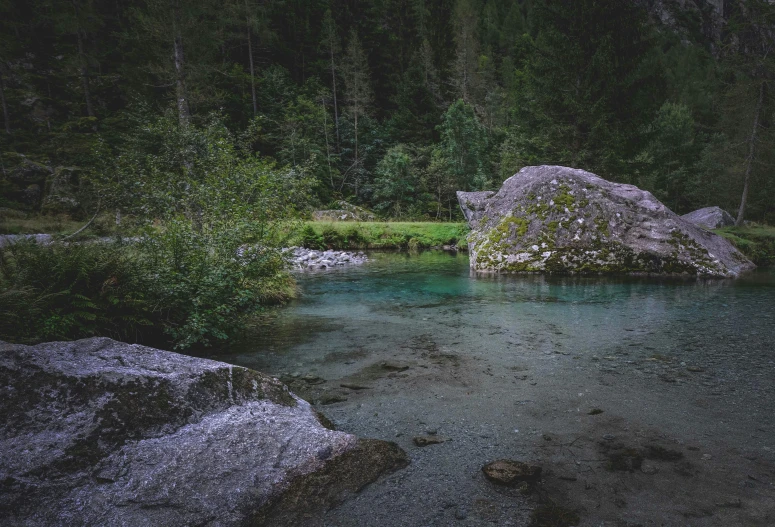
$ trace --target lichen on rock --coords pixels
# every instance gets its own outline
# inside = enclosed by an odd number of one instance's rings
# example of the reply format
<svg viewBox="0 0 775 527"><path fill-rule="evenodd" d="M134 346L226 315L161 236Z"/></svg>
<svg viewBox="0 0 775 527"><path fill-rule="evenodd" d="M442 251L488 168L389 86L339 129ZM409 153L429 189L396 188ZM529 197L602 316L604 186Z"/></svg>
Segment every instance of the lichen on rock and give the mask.
<svg viewBox="0 0 775 527"><path fill-rule="evenodd" d="M605 273L688 275L716 277L733 277L756 267L727 241L679 217L649 193L631 185L612 183L586 171L558 166L538 166L525 168L507 180L498 192L457 193L459 202L471 228L468 238L471 268L482 272L521 273L525 272L594 274Z"/></svg>

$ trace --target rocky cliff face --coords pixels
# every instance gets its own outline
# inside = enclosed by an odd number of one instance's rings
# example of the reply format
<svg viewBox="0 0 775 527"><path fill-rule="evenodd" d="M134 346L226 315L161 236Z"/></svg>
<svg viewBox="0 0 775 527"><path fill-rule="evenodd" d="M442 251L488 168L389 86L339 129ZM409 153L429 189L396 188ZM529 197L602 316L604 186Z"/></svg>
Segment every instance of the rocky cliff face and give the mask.
<svg viewBox="0 0 775 527"><path fill-rule="evenodd" d="M313 522L325 509L383 474L407 464L405 453L392 443L364 440L326 428L309 404L293 395L277 380L248 369L101 338L69 342L54 342L31 347L0 342L0 489L0 525L303 525Z"/></svg>
<svg viewBox="0 0 775 527"><path fill-rule="evenodd" d="M469 243L471 266L475 271L502 272L677 274L716 277L734 277L755 266L727 241L680 218L649 193L631 185L612 183L586 171L556 166L525 167L507 180L496 194L458 192L458 199L471 228Z"/></svg>

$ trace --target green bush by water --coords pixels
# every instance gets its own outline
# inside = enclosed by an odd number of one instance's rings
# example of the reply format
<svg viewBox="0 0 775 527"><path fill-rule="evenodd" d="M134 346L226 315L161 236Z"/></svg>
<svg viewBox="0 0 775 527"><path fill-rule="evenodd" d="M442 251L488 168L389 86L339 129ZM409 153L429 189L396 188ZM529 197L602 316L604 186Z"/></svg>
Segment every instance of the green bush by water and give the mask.
<svg viewBox="0 0 775 527"><path fill-rule="evenodd" d="M119 340L183 348L226 340L242 328L247 317L262 305L282 301L294 295L295 283L283 270L282 255L278 249L245 244L246 237L237 231L202 232L194 229L190 223L183 221L169 223L163 231L149 233L138 243L99 243L38 245L30 242L18 243L0 250L0 339L15 342L30 343L52 340L67 340L95 336L108 336Z"/></svg>

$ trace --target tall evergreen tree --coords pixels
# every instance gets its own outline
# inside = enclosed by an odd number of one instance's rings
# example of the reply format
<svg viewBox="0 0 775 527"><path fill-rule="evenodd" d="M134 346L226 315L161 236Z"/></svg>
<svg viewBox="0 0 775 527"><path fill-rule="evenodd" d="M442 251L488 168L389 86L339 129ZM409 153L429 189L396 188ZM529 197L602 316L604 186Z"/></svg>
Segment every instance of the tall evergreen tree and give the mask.
<svg viewBox="0 0 775 527"><path fill-rule="evenodd" d="M359 139L359 124L364 116L368 115L369 109L372 99L371 84L367 56L354 29L350 35L346 53L343 59L341 69L344 82L346 108L353 123L353 144L354 142L352 164L348 171L352 171L355 175L355 194L358 195L363 170Z"/></svg>

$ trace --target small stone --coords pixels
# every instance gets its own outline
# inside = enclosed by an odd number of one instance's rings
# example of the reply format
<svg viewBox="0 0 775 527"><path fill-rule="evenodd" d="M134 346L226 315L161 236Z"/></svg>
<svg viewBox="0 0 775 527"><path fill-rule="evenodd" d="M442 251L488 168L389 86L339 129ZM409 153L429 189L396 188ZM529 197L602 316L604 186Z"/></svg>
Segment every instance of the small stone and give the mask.
<svg viewBox="0 0 775 527"><path fill-rule="evenodd" d="M440 444L445 442L445 439L440 438L435 436L418 436L413 438L414 444L419 447L423 447L435 444Z"/></svg>
<svg viewBox="0 0 775 527"><path fill-rule="evenodd" d="M370 387L352 383L343 383L339 386L346 388L357 391L362 390L369 389Z"/></svg>
<svg viewBox="0 0 775 527"><path fill-rule="evenodd" d="M347 397L337 394L323 394L320 399L320 405L328 405L348 401Z"/></svg>
<svg viewBox="0 0 775 527"><path fill-rule="evenodd" d="M592 408L588 413L588 415L598 415L603 413L604 412L602 409L598 408Z"/></svg>
<svg viewBox="0 0 775 527"><path fill-rule="evenodd" d="M513 460L505 459L501 459L485 465L482 469L487 479L499 485L512 486L526 482L534 482L540 480L541 477L542 467L536 466Z"/></svg>
<svg viewBox="0 0 775 527"><path fill-rule="evenodd" d="M455 512L455 518L459 520L463 520L467 518L468 516L468 510L464 507L459 507Z"/></svg>
<svg viewBox="0 0 775 527"><path fill-rule="evenodd" d="M402 372L408 370L409 366L389 361L385 361L380 364L381 368L389 371Z"/></svg>
<svg viewBox="0 0 775 527"><path fill-rule="evenodd" d="M742 501L738 498L735 499L727 500L716 503L716 506L722 508L742 508Z"/></svg>
<svg viewBox="0 0 775 527"><path fill-rule="evenodd" d="M705 370L704 368L697 366L688 366L686 369L690 372L704 372Z"/></svg>
<svg viewBox="0 0 775 527"><path fill-rule="evenodd" d="M655 465L651 463L645 462L643 462L640 469L642 473L649 475L653 475L659 472L659 468Z"/></svg>
<svg viewBox="0 0 775 527"><path fill-rule="evenodd" d="M605 434L604 436L603 434L603 439L607 441L613 441L617 437L611 434Z"/></svg>

